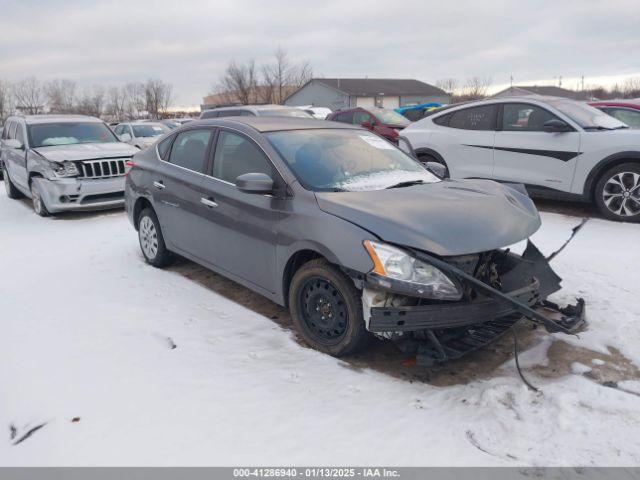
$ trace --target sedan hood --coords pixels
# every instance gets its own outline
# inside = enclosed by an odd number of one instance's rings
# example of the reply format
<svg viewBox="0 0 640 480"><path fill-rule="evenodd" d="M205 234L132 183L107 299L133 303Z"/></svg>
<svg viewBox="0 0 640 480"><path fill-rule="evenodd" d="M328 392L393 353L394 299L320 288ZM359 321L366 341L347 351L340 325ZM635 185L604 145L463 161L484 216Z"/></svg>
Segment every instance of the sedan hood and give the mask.
<svg viewBox="0 0 640 480"><path fill-rule="evenodd" d="M88 160L106 158L129 157L140 151L136 148L126 143L118 142L116 143L92 143L78 144L60 145L40 147L35 148L34 150L49 160L61 162L66 160L69 161Z"/></svg>
<svg viewBox="0 0 640 480"><path fill-rule="evenodd" d="M528 238L539 228L541 221L537 211L530 198L507 186L489 180L472 180L448 181L382 190L353 192L317 192L316 196L320 209L370 231L384 241L433 253L442 256L476 253L504 247Z"/></svg>

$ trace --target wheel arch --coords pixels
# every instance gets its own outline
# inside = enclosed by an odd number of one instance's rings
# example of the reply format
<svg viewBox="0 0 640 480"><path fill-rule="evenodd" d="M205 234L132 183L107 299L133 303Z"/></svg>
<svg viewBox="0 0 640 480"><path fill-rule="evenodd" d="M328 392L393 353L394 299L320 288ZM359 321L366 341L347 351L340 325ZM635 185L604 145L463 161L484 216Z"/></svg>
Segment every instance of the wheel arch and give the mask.
<svg viewBox="0 0 640 480"><path fill-rule="evenodd" d="M137 199L134 205L132 218L133 220L134 227L137 231L139 227L139 217L141 212L146 208L151 208L155 211L154 207L150 200L146 197L142 196Z"/></svg>
<svg viewBox="0 0 640 480"><path fill-rule="evenodd" d="M636 163L640 164L640 151L626 151L614 154L607 157L598 162L592 170L588 174L583 191L583 195L589 200L592 201L595 197L595 188L601 176L610 168L626 163Z"/></svg>
<svg viewBox="0 0 640 480"><path fill-rule="evenodd" d="M304 248L293 253L288 259L283 270L282 281L282 288L283 302L286 307L290 306L288 300L291 281L297 270L303 265L309 261L315 259L323 259L330 261L325 255L321 254L318 250L310 248Z"/></svg>

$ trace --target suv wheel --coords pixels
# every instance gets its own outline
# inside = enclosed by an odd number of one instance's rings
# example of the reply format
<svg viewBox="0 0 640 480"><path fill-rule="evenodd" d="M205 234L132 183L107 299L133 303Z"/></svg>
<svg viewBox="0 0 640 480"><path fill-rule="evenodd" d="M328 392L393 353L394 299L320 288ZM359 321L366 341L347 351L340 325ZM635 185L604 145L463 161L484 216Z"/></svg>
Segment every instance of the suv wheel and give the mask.
<svg viewBox="0 0 640 480"><path fill-rule="evenodd" d="M21 198L22 194L14 185L10 180L8 172L3 167L3 177L5 189L7 194L8 198L13 199L17 199Z"/></svg>
<svg viewBox="0 0 640 480"><path fill-rule="evenodd" d="M298 332L309 346L334 356L341 356L355 353L365 347L370 337L363 318L361 292L356 289L351 279L340 270L323 259L316 259L306 263L296 272L290 284L289 303L293 322Z"/></svg>
<svg viewBox="0 0 640 480"><path fill-rule="evenodd" d="M147 208L140 213L138 220L138 232L140 247L144 257L147 262L152 265L159 268L169 265L173 259L171 253L167 249L163 237L158 219L153 209Z"/></svg>
<svg viewBox="0 0 640 480"><path fill-rule="evenodd" d="M37 182L32 181L30 191L31 189L32 203L34 212L38 215L42 217L46 217L50 215L50 213L47 209L42 198Z"/></svg>
<svg viewBox="0 0 640 480"><path fill-rule="evenodd" d="M628 163L616 166L605 172L600 178L596 185L595 192L595 201L601 212L609 219L621 221L636 222L640 222L640 164L636 163Z"/></svg>

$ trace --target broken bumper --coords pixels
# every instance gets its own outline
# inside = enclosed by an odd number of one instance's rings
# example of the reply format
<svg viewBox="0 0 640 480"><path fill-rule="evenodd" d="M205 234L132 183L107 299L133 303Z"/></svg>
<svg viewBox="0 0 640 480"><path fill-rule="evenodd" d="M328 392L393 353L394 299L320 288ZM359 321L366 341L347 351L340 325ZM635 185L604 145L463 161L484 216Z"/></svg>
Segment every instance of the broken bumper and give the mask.
<svg viewBox="0 0 640 480"><path fill-rule="evenodd" d="M449 303L392 308L378 307L372 307L369 325L369 330L373 332L405 332L429 329L447 329L479 324L514 313L516 310L512 305L490 298L481 301ZM508 294L518 301L530 305L535 305L538 301L539 282L535 280L530 285Z"/></svg>
<svg viewBox="0 0 640 480"><path fill-rule="evenodd" d="M103 179L81 179L71 178L52 180L41 178L33 178L40 188L41 195L47 209L53 213L65 211L90 210L95 210L121 207L124 203L124 176Z"/></svg>

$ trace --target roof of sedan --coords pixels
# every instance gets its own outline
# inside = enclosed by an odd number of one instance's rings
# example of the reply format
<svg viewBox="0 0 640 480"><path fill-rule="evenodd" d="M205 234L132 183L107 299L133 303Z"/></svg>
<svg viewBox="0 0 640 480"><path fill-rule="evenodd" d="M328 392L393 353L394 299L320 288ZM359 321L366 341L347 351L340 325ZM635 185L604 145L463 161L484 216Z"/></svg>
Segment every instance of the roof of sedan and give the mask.
<svg viewBox="0 0 640 480"><path fill-rule="evenodd" d="M360 129L361 127L357 125L348 124L323 120L294 117L262 116L264 117L241 117L229 117L206 119L187 123L190 128L197 125L235 126L233 125L242 124L248 126L260 132L267 132L289 130L322 129Z"/></svg>

